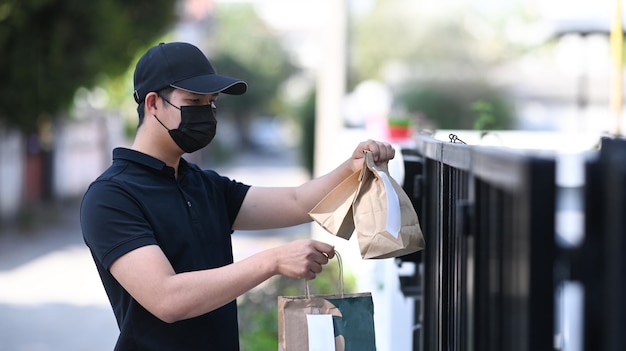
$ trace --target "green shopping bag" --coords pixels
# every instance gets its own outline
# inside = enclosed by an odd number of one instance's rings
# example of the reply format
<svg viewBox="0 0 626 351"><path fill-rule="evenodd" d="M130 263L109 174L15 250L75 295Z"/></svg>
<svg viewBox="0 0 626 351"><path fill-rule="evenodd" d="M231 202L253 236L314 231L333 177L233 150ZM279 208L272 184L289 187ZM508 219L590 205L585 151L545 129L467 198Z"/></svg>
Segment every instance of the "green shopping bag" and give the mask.
<svg viewBox="0 0 626 351"><path fill-rule="evenodd" d="M331 295L310 295L307 282L305 296L278 296L278 323L279 351L375 351L374 311L371 293L343 294L343 281L341 260L338 254L335 254L339 261L340 277L340 293Z"/></svg>

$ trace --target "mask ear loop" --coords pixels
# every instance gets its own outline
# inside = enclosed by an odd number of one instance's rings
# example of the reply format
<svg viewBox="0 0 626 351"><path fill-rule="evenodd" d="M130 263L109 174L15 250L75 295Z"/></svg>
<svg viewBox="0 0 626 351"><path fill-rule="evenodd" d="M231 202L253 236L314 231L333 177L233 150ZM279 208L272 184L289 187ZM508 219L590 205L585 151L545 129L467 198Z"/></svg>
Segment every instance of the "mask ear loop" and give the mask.
<svg viewBox="0 0 626 351"><path fill-rule="evenodd" d="M170 131L170 129L165 126L156 115L153 115L158 122L168 131Z"/></svg>
<svg viewBox="0 0 626 351"><path fill-rule="evenodd" d="M341 299L342 298L344 298L344 287L343 266L341 256L338 251L335 250L335 257L336 257L338 261L339 271L339 279L338 286ZM309 280L306 280L305 287L305 297L310 300L310 293Z"/></svg>

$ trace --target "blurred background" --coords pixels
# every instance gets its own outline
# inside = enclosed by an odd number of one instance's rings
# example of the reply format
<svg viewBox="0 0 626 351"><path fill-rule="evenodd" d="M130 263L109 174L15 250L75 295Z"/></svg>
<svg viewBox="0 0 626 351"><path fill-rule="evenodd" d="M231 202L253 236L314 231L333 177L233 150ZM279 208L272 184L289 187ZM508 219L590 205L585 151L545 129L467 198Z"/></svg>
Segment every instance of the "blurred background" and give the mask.
<svg viewBox="0 0 626 351"><path fill-rule="evenodd" d="M622 12L618 1L550 0L255 0L142 0L132 1L110 0L0 0L0 193L0 350L111 350L117 329L91 259L83 244L78 222L78 205L87 186L109 165L113 147L130 145L137 125L132 79L135 63L144 51L159 42L188 41L201 48L219 72L248 81L249 91L241 97L220 96L218 108L219 133L210 146L185 158L240 180L257 185L296 184L326 171L350 155L358 140L377 137L410 148L412 134L454 130L475 132L477 142L503 131L533 132L517 142L525 148L541 147L545 140L566 141L569 148L587 148L603 134L621 135L624 122L621 109L622 37L611 46L611 26ZM241 298L242 350L276 350L275 296L282 293L300 294L301 287L278 278ZM386 265L365 265L360 272L348 272L349 289L386 290L377 326L389 332L378 341L380 350L409 350L411 344L401 326L395 327L391 320L405 321L393 313L395 277ZM234 236L237 258L293 238L315 235L315 228L304 226L287 230ZM333 274L316 282L320 291L332 290Z"/></svg>

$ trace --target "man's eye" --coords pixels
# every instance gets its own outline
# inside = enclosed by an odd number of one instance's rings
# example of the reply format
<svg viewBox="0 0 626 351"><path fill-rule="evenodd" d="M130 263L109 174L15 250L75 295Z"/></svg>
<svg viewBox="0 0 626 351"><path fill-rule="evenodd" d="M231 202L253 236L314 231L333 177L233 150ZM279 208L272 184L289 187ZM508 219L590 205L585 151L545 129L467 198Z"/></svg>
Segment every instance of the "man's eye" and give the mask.
<svg viewBox="0 0 626 351"><path fill-rule="evenodd" d="M201 104L201 103L200 99L187 99L188 104L191 105L197 105Z"/></svg>

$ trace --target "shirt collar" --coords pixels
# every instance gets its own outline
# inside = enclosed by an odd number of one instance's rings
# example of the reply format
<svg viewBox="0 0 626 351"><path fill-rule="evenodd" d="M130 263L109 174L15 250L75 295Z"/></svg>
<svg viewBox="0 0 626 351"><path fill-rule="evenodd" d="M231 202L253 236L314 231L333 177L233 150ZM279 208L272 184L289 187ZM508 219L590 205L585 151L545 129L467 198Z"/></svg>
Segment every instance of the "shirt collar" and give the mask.
<svg viewBox="0 0 626 351"><path fill-rule="evenodd" d="M175 173L173 168L169 166L162 161L151 156L138 151L120 147L113 150L113 160L119 159L128 161L142 165L166 176L173 178ZM181 157L179 167L180 172L188 169L188 162Z"/></svg>

